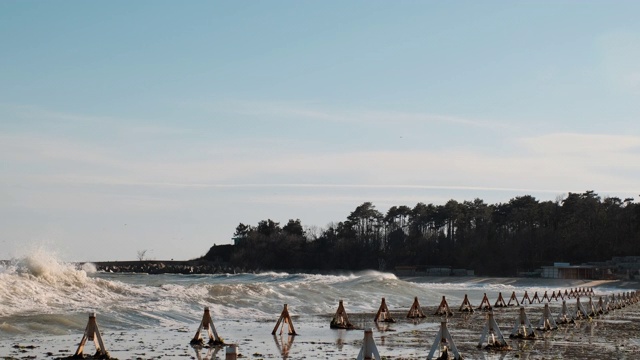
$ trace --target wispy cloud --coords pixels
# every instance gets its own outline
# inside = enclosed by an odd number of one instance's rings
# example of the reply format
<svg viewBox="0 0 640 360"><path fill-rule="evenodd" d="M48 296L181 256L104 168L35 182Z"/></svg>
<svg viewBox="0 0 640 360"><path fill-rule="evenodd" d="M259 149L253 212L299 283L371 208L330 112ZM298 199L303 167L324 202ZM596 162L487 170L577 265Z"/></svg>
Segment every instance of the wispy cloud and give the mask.
<svg viewBox="0 0 640 360"><path fill-rule="evenodd" d="M638 164L640 160L640 137L608 135L570 134L549 134L543 136L519 139L505 154L485 153L477 150L413 151L360 151L329 153L294 153L278 152L270 153L266 148L254 157L247 153L237 157L229 147L227 156L201 159L179 158L172 159L137 157L113 149L96 150L91 145L37 137L0 135L2 157L8 164L28 162L36 167L37 171L22 174L34 181L60 183L123 186L203 188L341 188L461 190L476 191L541 192L554 193L594 188L623 191L637 191ZM50 165L63 164L58 168Z"/></svg>
<svg viewBox="0 0 640 360"><path fill-rule="evenodd" d="M441 123L495 129L504 129L514 127L505 122L467 117L419 112L389 111L376 111L357 109L344 109L334 108L311 102L296 103L272 101L250 101L228 100L223 102L219 101L204 103L184 103L185 106L196 107L215 113L225 113L248 116L261 119L288 118L304 121L317 121L337 123L357 123L369 125L376 124L418 124Z"/></svg>
<svg viewBox="0 0 640 360"><path fill-rule="evenodd" d="M593 156L600 154L633 152L640 149L640 136L618 135L596 134L564 133L553 133L535 137L522 138L518 141L529 149L537 153L558 155L562 154L569 155L577 155L591 160Z"/></svg>
<svg viewBox="0 0 640 360"><path fill-rule="evenodd" d="M146 135L152 136L157 135L179 135L192 134L195 132L184 124L177 126L162 125L153 120L137 118L133 118L125 116L101 116L92 114L58 111L35 106L19 105L3 103L0 106L7 118L14 118L17 122L30 121L38 123L50 124L54 123L58 126L67 126L70 130L81 126L85 126L89 128L97 128L105 131L104 136L115 135L123 137Z"/></svg>

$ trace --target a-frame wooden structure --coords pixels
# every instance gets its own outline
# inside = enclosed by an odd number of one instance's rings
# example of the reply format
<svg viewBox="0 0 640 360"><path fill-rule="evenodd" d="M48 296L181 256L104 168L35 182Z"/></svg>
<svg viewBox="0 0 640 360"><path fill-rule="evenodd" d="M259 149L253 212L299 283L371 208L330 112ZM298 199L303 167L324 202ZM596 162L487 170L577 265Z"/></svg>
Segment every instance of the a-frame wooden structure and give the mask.
<svg viewBox="0 0 640 360"><path fill-rule="evenodd" d="M519 306L520 304L516 296L515 291L513 291L509 301L507 305L510 306Z"/></svg>
<svg viewBox="0 0 640 360"><path fill-rule="evenodd" d="M604 301L602 296L600 296L596 310L597 310L598 314L607 314L609 310L608 307L608 305L605 305Z"/></svg>
<svg viewBox="0 0 640 360"><path fill-rule="evenodd" d="M357 360L381 360L381 357L378 351L374 341L372 329L370 327L364 331L364 335L363 344L356 359Z"/></svg>
<svg viewBox="0 0 640 360"><path fill-rule="evenodd" d="M348 316L345 309L343 304L343 300L339 300L339 305L337 310L330 324L330 328L337 329L347 329L345 330L355 329L355 326L349 322Z"/></svg>
<svg viewBox="0 0 640 360"><path fill-rule="evenodd" d="M501 292L499 292L499 294L498 298L494 304L494 307L506 307L508 306L505 301L503 297Z"/></svg>
<svg viewBox="0 0 640 360"><path fill-rule="evenodd" d="M379 322L385 322L394 323L395 321L391 316L386 303L385 298L382 298L381 304L374 319L374 322L378 323Z"/></svg>
<svg viewBox="0 0 640 360"><path fill-rule="evenodd" d="M460 312L466 312L473 313L474 311L474 309L469 300L467 294L465 294L464 299L459 309Z"/></svg>
<svg viewBox="0 0 640 360"><path fill-rule="evenodd" d="M445 298L443 295L441 303L434 314L435 315L443 315L448 317L453 315L453 312L451 311Z"/></svg>
<svg viewBox="0 0 640 360"><path fill-rule="evenodd" d="M545 301L549 302L551 301L551 299L548 295L547 291L545 291L543 297L541 299L541 301L547 300Z"/></svg>
<svg viewBox="0 0 640 360"><path fill-rule="evenodd" d="M412 305L407 315L407 318L414 318L412 319L419 318L425 318L426 316L423 311L419 303L418 298L417 296L416 296Z"/></svg>
<svg viewBox="0 0 640 360"><path fill-rule="evenodd" d="M297 335L290 315L288 311L288 305L284 303L284 308L272 332L272 335L275 335L279 326L280 330L279 334L282 335L286 325L288 329L287 332L288 335ZM281 323L282 325L280 328Z"/></svg>
<svg viewBox="0 0 640 360"><path fill-rule="evenodd" d="M528 339L535 338L535 332L525 312L525 307L520 307L519 315L515 322L514 327L510 335L511 338L515 338Z"/></svg>
<svg viewBox="0 0 640 360"><path fill-rule="evenodd" d="M588 313L582 304L581 305L580 297L577 297L575 310L573 314L573 319L576 320L584 319L589 317Z"/></svg>
<svg viewBox="0 0 640 360"><path fill-rule="evenodd" d="M447 322L442 320L441 326L437 334L434 342L427 357L427 360L433 360L440 359L447 360L451 359L458 360L462 360L462 357L459 352L446 326ZM436 358L434 358L436 351L439 351L440 355Z"/></svg>
<svg viewBox="0 0 640 360"><path fill-rule="evenodd" d="M210 313L209 307L205 307L203 317L200 323L197 331L194 337L190 343L193 345L204 345L204 340L200 332L204 329L206 332L209 339L208 344L211 345L224 345L224 341L220 337L218 334L212 319Z"/></svg>
<svg viewBox="0 0 640 360"><path fill-rule="evenodd" d="M484 293L484 295L480 305L479 305L477 309L480 310L492 310L492 308L486 293Z"/></svg>
<svg viewBox="0 0 640 360"><path fill-rule="evenodd" d="M592 297L589 297L589 301L588 301L586 309L589 317L594 317L599 314L598 313L596 310Z"/></svg>
<svg viewBox="0 0 640 360"><path fill-rule="evenodd" d="M496 350L510 350L510 347L504 338L496 321L495 321L492 309L487 315L487 321L484 328L479 342L477 346L478 348L482 348Z"/></svg>
<svg viewBox="0 0 640 360"><path fill-rule="evenodd" d="M539 296L538 295L537 290L534 294L533 298L531 299L531 303L532 303L536 301L539 303L541 303L541 300Z"/></svg>
<svg viewBox="0 0 640 360"><path fill-rule="evenodd" d="M543 331L549 331L558 329L558 325L556 324L555 320L552 315L548 304L545 304L544 307L542 316L537 328L538 330Z"/></svg>
<svg viewBox="0 0 640 360"><path fill-rule="evenodd" d="M94 357L99 358L108 359L110 358L108 352L105 347L97 324L95 312L89 315L89 319L82 338L80 343L73 357L76 358L84 358L83 354L85 343L86 345L87 340L93 341L96 348L96 352Z"/></svg>
<svg viewBox="0 0 640 360"><path fill-rule="evenodd" d="M561 313L560 314L557 321L558 324L568 324L573 323L575 322L573 318L569 315L569 312L567 307L566 300L563 300L562 305Z"/></svg>

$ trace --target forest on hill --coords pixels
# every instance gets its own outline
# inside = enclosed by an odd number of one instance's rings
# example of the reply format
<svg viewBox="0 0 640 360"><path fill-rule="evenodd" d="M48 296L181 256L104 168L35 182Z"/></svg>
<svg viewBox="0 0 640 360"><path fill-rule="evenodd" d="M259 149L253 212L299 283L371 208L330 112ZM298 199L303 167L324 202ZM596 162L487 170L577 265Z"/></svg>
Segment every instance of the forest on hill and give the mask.
<svg viewBox="0 0 640 360"><path fill-rule="evenodd" d="M380 213L370 201L357 206L344 220L321 228L303 225L299 219L289 221L283 226L269 219L261 221L255 226L239 223L234 234L235 244L229 257L230 265L248 269L331 271L329 270L393 269L398 266L445 267L473 269L478 275L511 276L557 262L577 263L608 260L613 256L640 255L640 204L636 204L632 198L601 197L592 191L581 193L571 193L554 201L540 201L529 195L515 197L506 203L488 204L481 199L459 202L452 200L443 205L418 203L412 208L403 205L390 207L386 214ZM204 258L215 257L215 245Z"/></svg>

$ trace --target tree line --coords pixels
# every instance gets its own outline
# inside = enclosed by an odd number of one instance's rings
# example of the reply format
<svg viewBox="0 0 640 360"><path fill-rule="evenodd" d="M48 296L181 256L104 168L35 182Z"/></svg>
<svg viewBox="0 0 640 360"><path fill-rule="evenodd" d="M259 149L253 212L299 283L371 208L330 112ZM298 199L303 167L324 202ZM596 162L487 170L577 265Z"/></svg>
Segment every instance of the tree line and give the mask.
<svg viewBox="0 0 640 360"><path fill-rule="evenodd" d="M398 266L441 267L473 269L478 275L511 276L557 262L577 263L608 260L613 256L640 255L640 206L631 198L601 197L592 191L581 193L571 193L554 201L540 201L529 195L515 197L506 203L488 204L480 199L461 202L452 199L443 205L418 203L412 208L404 205L391 207L384 215L369 201L359 205L342 221L330 224L323 228L303 226L299 219L292 219L282 226L270 219L261 221L255 226L239 224L234 232L235 245L230 257L230 265L250 269L328 271L332 270L393 269ZM206 257L213 256L214 246Z"/></svg>

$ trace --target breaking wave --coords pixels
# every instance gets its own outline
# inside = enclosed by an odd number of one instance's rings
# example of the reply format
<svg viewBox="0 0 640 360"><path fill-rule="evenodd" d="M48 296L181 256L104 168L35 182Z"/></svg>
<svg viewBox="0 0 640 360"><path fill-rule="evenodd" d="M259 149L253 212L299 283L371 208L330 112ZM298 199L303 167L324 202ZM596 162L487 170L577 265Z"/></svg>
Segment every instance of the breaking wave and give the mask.
<svg viewBox="0 0 640 360"><path fill-rule="evenodd" d="M96 311L100 316L100 322L113 329L131 329L158 326L180 326L197 322L204 306L208 306L215 318L268 320L280 313L283 304L288 304L296 313L312 316L328 316L334 312L339 300L343 300L348 311L358 313L375 312L383 296L392 309L408 309L417 295L424 306L436 305L445 294L450 303L457 303L467 294L476 303L486 292L492 300L500 291L507 297L513 290L521 294L523 288L517 284L494 281L462 279L457 284L449 279L436 282L406 281L388 273L372 271L326 275L267 272L255 274L175 275L116 274L97 272L91 264L80 266L62 262L49 252L36 251L28 256L0 266L0 334L14 335L32 331L55 334L77 331L85 326L87 314ZM529 283L526 289L544 291L543 284Z"/></svg>

